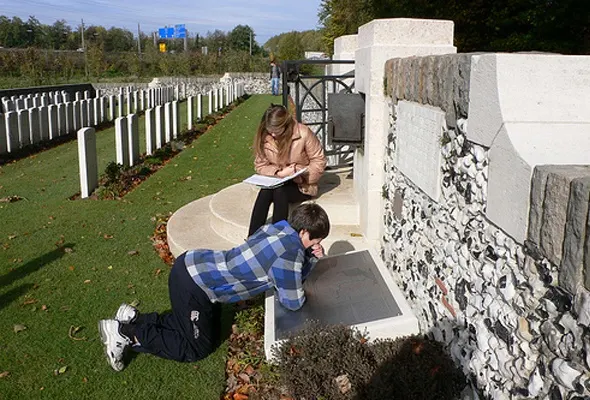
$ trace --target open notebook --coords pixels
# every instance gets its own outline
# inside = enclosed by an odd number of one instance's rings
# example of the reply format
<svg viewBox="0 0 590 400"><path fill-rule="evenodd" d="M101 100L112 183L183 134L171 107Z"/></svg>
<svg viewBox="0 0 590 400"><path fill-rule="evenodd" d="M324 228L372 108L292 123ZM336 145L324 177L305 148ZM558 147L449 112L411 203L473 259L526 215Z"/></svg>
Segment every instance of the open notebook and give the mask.
<svg viewBox="0 0 590 400"><path fill-rule="evenodd" d="M281 178L255 174L244 180L243 182L258 186L258 187L270 189L280 186L286 182L306 172L308 168L303 168L294 174L287 177Z"/></svg>

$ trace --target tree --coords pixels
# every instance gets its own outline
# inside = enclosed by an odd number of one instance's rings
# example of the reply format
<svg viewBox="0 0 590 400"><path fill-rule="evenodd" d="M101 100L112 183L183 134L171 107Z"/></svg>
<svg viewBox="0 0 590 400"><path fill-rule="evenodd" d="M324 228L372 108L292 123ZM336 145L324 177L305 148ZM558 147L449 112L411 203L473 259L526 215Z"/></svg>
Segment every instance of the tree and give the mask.
<svg viewBox="0 0 590 400"><path fill-rule="evenodd" d="M105 52L113 52L133 51L136 47L136 42L134 39L133 33L128 30L114 27L112 27L107 31L105 33Z"/></svg>
<svg viewBox="0 0 590 400"><path fill-rule="evenodd" d="M277 45L278 49L276 54L280 60L296 60L304 58L304 48L302 43L301 38L298 32L293 31L282 36Z"/></svg>
<svg viewBox="0 0 590 400"><path fill-rule="evenodd" d="M53 49L66 49L66 45L68 40L68 37L71 33L71 28L67 25L65 20L57 20L53 25L47 28L47 37L49 46Z"/></svg>
<svg viewBox="0 0 590 400"><path fill-rule="evenodd" d="M251 27L244 25L237 25L227 36L227 40L230 48L234 50L243 51L250 51L250 47L251 43L255 43L254 39L255 37L254 33Z"/></svg>

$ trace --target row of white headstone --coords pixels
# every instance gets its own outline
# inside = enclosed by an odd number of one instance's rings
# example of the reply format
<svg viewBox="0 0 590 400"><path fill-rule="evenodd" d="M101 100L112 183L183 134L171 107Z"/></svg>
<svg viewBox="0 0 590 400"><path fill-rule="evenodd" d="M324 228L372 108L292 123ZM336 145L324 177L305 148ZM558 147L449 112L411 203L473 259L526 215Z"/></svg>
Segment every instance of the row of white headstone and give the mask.
<svg viewBox="0 0 590 400"><path fill-rule="evenodd" d="M57 100L69 99L68 93L61 93L61 97L50 102L51 97L45 93L39 96L31 96L32 99L41 99L41 106L14 110L14 100L3 98L4 109L8 111L0 115L0 154L11 153L31 144L35 144L73 133L84 127L96 126L106 121L112 121L118 116L123 116L172 101L177 90L173 87L162 87L145 90L127 91L121 90L120 95L101 96L99 92L97 97L59 103ZM76 92L76 99L81 98L81 92ZM89 90L84 93L85 98L90 95ZM19 98L16 103L23 100ZM33 104L39 103L35 100Z"/></svg>
<svg viewBox="0 0 590 400"><path fill-rule="evenodd" d="M145 110L145 128L146 154L150 155L178 137L182 130L178 101L174 100ZM130 114L116 118L115 123L116 162L126 167L136 165L140 160L139 139L139 122L137 114ZM98 170L95 129L91 128L83 128L78 131L78 144L81 191L81 198L88 198L98 185ZM236 83L208 92L209 108L209 113L213 113L226 106L245 94L243 84ZM193 129L195 123L203 118L203 107L202 94L196 96L190 96L187 101L187 126L189 130Z"/></svg>

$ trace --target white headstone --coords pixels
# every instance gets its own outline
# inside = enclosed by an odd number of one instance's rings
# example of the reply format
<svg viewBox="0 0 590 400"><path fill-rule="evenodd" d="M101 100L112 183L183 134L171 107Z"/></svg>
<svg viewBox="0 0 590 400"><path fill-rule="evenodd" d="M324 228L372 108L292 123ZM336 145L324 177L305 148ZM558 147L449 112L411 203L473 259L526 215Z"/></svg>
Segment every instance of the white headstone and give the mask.
<svg viewBox="0 0 590 400"><path fill-rule="evenodd" d="M77 100L73 102L73 127L75 132L76 132L82 128L82 118L81 120L82 112L82 102Z"/></svg>
<svg viewBox="0 0 590 400"><path fill-rule="evenodd" d="M27 97L25 100L25 108L28 109L32 108L33 106L33 98L31 97Z"/></svg>
<svg viewBox="0 0 590 400"><path fill-rule="evenodd" d="M41 105L41 98L37 93L34 98L33 96L33 106L36 107L40 107Z"/></svg>
<svg viewBox="0 0 590 400"><path fill-rule="evenodd" d="M129 160L129 163L131 166L136 165L139 161L140 152L139 145L139 125L138 118L137 114L131 114L127 116L127 120L128 128L127 126L128 136Z"/></svg>
<svg viewBox="0 0 590 400"><path fill-rule="evenodd" d="M42 97L41 98L41 106L49 106L50 102L49 101L49 96L48 98L47 93L43 93Z"/></svg>
<svg viewBox="0 0 590 400"><path fill-rule="evenodd" d="M29 114L29 133L30 143L35 144L41 142L40 125L40 116L38 107L34 107L28 110Z"/></svg>
<svg viewBox="0 0 590 400"><path fill-rule="evenodd" d="M30 133L29 114L29 110L22 110L18 111L18 136L21 148L30 144L31 140Z"/></svg>
<svg viewBox="0 0 590 400"><path fill-rule="evenodd" d="M145 126L146 148L146 155L152 155L156 145L156 129L155 110L151 108L148 108L145 113Z"/></svg>
<svg viewBox="0 0 590 400"><path fill-rule="evenodd" d="M93 114L93 121L95 126L99 125L100 124L102 119L101 108L101 98L95 98L93 99L92 100L94 113Z"/></svg>
<svg viewBox="0 0 590 400"><path fill-rule="evenodd" d="M109 98L109 121L113 121L115 118L115 113L116 113L115 109L116 105L116 98L114 95L110 95Z"/></svg>
<svg viewBox="0 0 590 400"><path fill-rule="evenodd" d="M0 154L4 154L8 152L7 142L6 125L5 118L5 114L0 113Z"/></svg>
<svg viewBox="0 0 590 400"><path fill-rule="evenodd" d="M193 96L189 96L187 100L187 124L188 130L192 130L193 126L194 114L194 98Z"/></svg>
<svg viewBox="0 0 590 400"><path fill-rule="evenodd" d="M117 117L121 117L124 116L124 106L125 98L123 94L119 94L118 97L117 106L118 108ZM120 89L123 90L123 88Z"/></svg>
<svg viewBox="0 0 590 400"><path fill-rule="evenodd" d="M180 121L179 106L179 102L177 101L173 101L171 105L172 111L172 127L171 125L172 133L172 138L175 139L177 138L180 132Z"/></svg>
<svg viewBox="0 0 590 400"><path fill-rule="evenodd" d="M59 135L57 106L53 104L48 107L48 115L49 135L49 139L52 140L58 137Z"/></svg>
<svg viewBox="0 0 590 400"><path fill-rule="evenodd" d="M66 102L65 105L65 112L66 134L74 133L75 132L74 123L74 110L73 103L71 102Z"/></svg>
<svg viewBox="0 0 590 400"><path fill-rule="evenodd" d="M81 101L82 99L82 93L78 91L75 94L75 101Z"/></svg>
<svg viewBox="0 0 590 400"><path fill-rule="evenodd" d="M211 89L208 93L208 114L212 114L213 112L213 92Z"/></svg>
<svg viewBox="0 0 590 400"><path fill-rule="evenodd" d="M8 152L16 152L19 148L19 138L18 117L17 112L13 111L5 113L6 139Z"/></svg>
<svg viewBox="0 0 590 400"><path fill-rule="evenodd" d="M200 92L197 96L197 103L196 107L197 107L196 117L197 121L200 121L202 118L202 95Z"/></svg>
<svg viewBox="0 0 590 400"><path fill-rule="evenodd" d="M88 111L88 124L85 126L94 126L96 125L95 118L95 114L94 112L95 106L93 97L85 100L87 109Z"/></svg>
<svg viewBox="0 0 590 400"><path fill-rule="evenodd" d="M103 96L99 98L99 119L98 124L103 123L106 119L107 97Z"/></svg>
<svg viewBox="0 0 590 400"><path fill-rule="evenodd" d="M168 102L164 104L165 124L165 143L169 143L172 140L173 123L172 103Z"/></svg>
<svg viewBox="0 0 590 400"><path fill-rule="evenodd" d="M133 94L133 113L137 113L139 105L139 100L138 91L134 91Z"/></svg>
<svg viewBox="0 0 590 400"><path fill-rule="evenodd" d="M85 99L80 102L80 116L81 126L84 127L89 127L88 103L88 100Z"/></svg>
<svg viewBox="0 0 590 400"><path fill-rule="evenodd" d="M130 166L129 161L129 142L127 121L127 117L120 117L115 120L115 134L116 156L116 162L126 167Z"/></svg>
<svg viewBox="0 0 590 400"><path fill-rule="evenodd" d="M58 134L59 136L66 135L67 133L66 109L66 105L65 103L61 103L57 105L58 123Z"/></svg>
<svg viewBox="0 0 590 400"><path fill-rule="evenodd" d="M87 198L98 185L98 169L95 132L94 128L82 128L77 132L78 144L79 166L81 190L81 198Z"/></svg>
<svg viewBox="0 0 590 400"><path fill-rule="evenodd" d="M126 95L126 115L133 113L132 97L130 93Z"/></svg>
<svg viewBox="0 0 590 400"><path fill-rule="evenodd" d="M40 139L41 141L45 141L49 139L49 114L48 107L46 106L43 106L39 107L39 127Z"/></svg>
<svg viewBox="0 0 590 400"><path fill-rule="evenodd" d="M91 98L90 91L86 90L85 92L84 90L84 99L89 99Z"/></svg>
<svg viewBox="0 0 590 400"><path fill-rule="evenodd" d="M155 118L156 146L156 150L162 147L166 144L165 137L165 133L166 127L165 129L166 122L164 114L164 107L160 105L155 107Z"/></svg>

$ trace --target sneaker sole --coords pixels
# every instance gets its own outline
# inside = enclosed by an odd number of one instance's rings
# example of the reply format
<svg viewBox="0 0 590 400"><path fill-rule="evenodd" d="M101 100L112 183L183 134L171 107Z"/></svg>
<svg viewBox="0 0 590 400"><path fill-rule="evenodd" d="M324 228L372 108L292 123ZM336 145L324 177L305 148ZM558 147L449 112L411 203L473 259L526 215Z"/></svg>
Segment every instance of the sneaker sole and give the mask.
<svg viewBox="0 0 590 400"><path fill-rule="evenodd" d="M110 336L108 332L104 330L102 326L101 321L99 321L98 324L98 328L101 338L104 349L104 353L109 363L113 370L119 372L123 369L124 365L118 366L115 361L110 355L107 347L106 344L109 340Z"/></svg>

